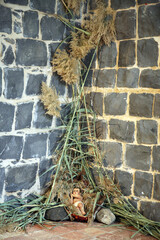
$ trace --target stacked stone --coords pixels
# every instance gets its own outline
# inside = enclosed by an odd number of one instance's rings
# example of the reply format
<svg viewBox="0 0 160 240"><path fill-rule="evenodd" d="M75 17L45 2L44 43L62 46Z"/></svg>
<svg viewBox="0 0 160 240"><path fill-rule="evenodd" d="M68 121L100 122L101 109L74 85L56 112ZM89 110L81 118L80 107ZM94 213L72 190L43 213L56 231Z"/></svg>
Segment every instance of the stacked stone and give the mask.
<svg viewBox="0 0 160 240"><path fill-rule="evenodd" d="M112 178L120 184L122 191L141 212L147 217L160 222L160 212L155 211L160 208L160 107L160 5L159 0L125 0L111 0L110 3L112 8L116 10L116 22L117 40L109 46L105 46L98 52L96 67L93 71L93 88L86 87L88 103L92 105L97 114L98 122L97 129L99 145L103 156L104 154L104 165Z"/></svg>

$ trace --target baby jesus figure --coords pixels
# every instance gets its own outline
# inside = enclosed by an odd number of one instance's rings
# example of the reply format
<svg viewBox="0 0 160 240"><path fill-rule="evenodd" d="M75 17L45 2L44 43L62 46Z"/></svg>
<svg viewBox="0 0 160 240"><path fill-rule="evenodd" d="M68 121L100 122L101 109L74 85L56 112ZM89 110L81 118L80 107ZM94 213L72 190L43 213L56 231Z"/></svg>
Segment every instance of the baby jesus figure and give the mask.
<svg viewBox="0 0 160 240"><path fill-rule="evenodd" d="M71 196L71 204L72 204L77 208L78 212L79 215L83 215L84 216L86 214L84 210L84 205L82 201L82 199L81 192L79 188L74 188L72 193Z"/></svg>

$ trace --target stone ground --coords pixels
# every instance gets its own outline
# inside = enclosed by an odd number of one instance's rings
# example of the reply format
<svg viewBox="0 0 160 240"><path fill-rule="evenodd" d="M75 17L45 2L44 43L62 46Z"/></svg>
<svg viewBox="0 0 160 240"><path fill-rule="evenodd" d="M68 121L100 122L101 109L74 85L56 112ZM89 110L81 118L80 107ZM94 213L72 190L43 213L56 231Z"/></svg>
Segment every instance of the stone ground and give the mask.
<svg viewBox="0 0 160 240"><path fill-rule="evenodd" d="M57 223L51 222L50 223L45 225L45 227L42 227L38 225L27 227L26 232L17 232L7 233L0 235L0 240L91 240L89 239L98 240L96 239L103 240L129 240L136 231L131 227L125 227L121 224L116 223L109 226L99 223L95 222L91 225L86 224L88 223L72 222L67 221L65 222L61 222ZM155 238L149 236L145 236L141 234L138 233L131 239L135 240L155 240Z"/></svg>

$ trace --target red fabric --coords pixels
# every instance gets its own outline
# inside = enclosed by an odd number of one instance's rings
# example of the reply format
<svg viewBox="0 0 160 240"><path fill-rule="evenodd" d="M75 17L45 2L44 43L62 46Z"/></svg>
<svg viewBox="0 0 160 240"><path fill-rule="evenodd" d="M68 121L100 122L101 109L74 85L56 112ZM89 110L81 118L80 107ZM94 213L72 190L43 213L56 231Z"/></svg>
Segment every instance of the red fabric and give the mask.
<svg viewBox="0 0 160 240"><path fill-rule="evenodd" d="M71 215L76 221L83 222L87 222L88 221L88 217L80 216L75 214L71 214Z"/></svg>

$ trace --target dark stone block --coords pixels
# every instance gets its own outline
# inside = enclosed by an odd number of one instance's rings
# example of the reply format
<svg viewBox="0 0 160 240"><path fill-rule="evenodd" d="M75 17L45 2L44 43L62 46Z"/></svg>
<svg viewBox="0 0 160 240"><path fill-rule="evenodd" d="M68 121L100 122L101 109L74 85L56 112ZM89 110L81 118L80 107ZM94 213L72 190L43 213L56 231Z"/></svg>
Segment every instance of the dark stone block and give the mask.
<svg viewBox="0 0 160 240"><path fill-rule="evenodd" d="M2 61L3 61L5 65L7 65L12 64L14 60L14 56L13 51L11 46L9 46L5 53L5 55Z"/></svg>
<svg viewBox="0 0 160 240"><path fill-rule="evenodd" d="M49 44L49 49L50 57L50 61L52 61L54 55L56 50L57 50L57 49L59 45L59 43L53 43ZM61 48L60 47L60 49L61 49Z"/></svg>
<svg viewBox="0 0 160 240"><path fill-rule="evenodd" d="M29 37L34 38L38 37L39 29L38 13L34 11L26 11L24 12L23 21L23 33L24 37Z"/></svg>
<svg viewBox="0 0 160 240"><path fill-rule="evenodd" d="M123 87L132 88L136 88L138 87L139 73L139 69L137 68L127 69L121 68L118 70L117 81L117 87Z"/></svg>
<svg viewBox="0 0 160 240"><path fill-rule="evenodd" d="M145 69L147 70L143 70L141 73L140 78L140 84L139 82L140 87L144 87L149 88L159 89L160 87L160 70Z"/></svg>
<svg viewBox="0 0 160 240"><path fill-rule="evenodd" d="M154 3L159 3L160 1L160 0L138 0L138 4L142 4L149 3L149 4Z"/></svg>
<svg viewBox="0 0 160 240"><path fill-rule="evenodd" d="M58 95L64 95L65 93L66 83L63 81L61 79L55 72L52 76L51 82L51 86L55 87L56 91L57 91Z"/></svg>
<svg viewBox="0 0 160 240"><path fill-rule="evenodd" d="M122 145L120 143L110 142L99 142L100 151L101 151L103 158L103 163L105 167L120 167L122 164Z"/></svg>
<svg viewBox="0 0 160 240"><path fill-rule="evenodd" d="M92 94L93 108L95 113L101 116L103 115L103 94L101 93L92 92Z"/></svg>
<svg viewBox="0 0 160 240"><path fill-rule="evenodd" d="M14 26L14 32L18 34L20 34L22 31L21 23L16 21L15 19Z"/></svg>
<svg viewBox="0 0 160 240"><path fill-rule="evenodd" d="M141 120L137 122L137 142L140 144L155 144L157 143L158 125L156 121L152 120Z"/></svg>
<svg viewBox="0 0 160 240"><path fill-rule="evenodd" d="M8 3L20 5L28 5L28 0L4 0L5 3Z"/></svg>
<svg viewBox="0 0 160 240"><path fill-rule="evenodd" d="M111 119L109 123L110 127L110 138L126 142L133 142L134 140L134 131L135 129L134 122L124 121L116 119Z"/></svg>
<svg viewBox="0 0 160 240"><path fill-rule="evenodd" d="M114 10L121 9L126 9L132 7L134 7L136 3L135 4L135 0L129 0L131 1L125 0L111 0L111 8L116 9Z"/></svg>
<svg viewBox="0 0 160 240"><path fill-rule="evenodd" d="M131 66L135 64L135 41L130 40L128 41L124 41L120 42L119 49L119 57L118 66L121 67L126 67Z"/></svg>
<svg viewBox="0 0 160 240"><path fill-rule="evenodd" d="M57 130L52 131L49 136L49 154L51 157L54 153L56 149L57 148L61 147L62 143L59 141L61 140L63 135L63 131L59 129L55 129Z"/></svg>
<svg viewBox="0 0 160 240"><path fill-rule="evenodd" d="M21 155L21 153L23 146L23 138L19 136L1 136L0 139L0 159L8 160L9 159L14 159L19 160Z"/></svg>
<svg viewBox="0 0 160 240"><path fill-rule="evenodd" d="M47 183L48 183L51 181L51 177L53 176L54 167L52 170L48 171L50 168L54 166L53 163L52 159L44 159L40 161L39 170L40 187L42 189L46 187Z"/></svg>
<svg viewBox="0 0 160 240"><path fill-rule="evenodd" d="M158 5L148 6L143 6L139 7L138 16L138 33L140 38L147 37L155 36L159 36L160 34L160 4L156 4Z"/></svg>
<svg viewBox="0 0 160 240"><path fill-rule="evenodd" d="M12 22L11 13L11 9L5 7L1 5L0 6L0 32L4 32L10 34L11 34L12 30Z"/></svg>
<svg viewBox="0 0 160 240"><path fill-rule="evenodd" d="M115 183L118 183L122 192L125 196L127 196L131 195L131 189L133 182L133 177L131 173L119 170L116 170L115 173Z"/></svg>
<svg viewBox="0 0 160 240"><path fill-rule="evenodd" d="M126 145L126 154L125 158L126 162L126 165L132 168L144 170L148 170L150 169L151 157L151 148L146 146L130 145Z"/></svg>
<svg viewBox="0 0 160 240"><path fill-rule="evenodd" d="M8 192L12 192L19 191L24 189L28 189L32 187L34 185L36 177L37 169L38 168L37 164L31 164L33 165L29 165L17 166L13 168L10 167L7 172L6 177L6 186L5 190Z"/></svg>
<svg viewBox="0 0 160 240"><path fill-rule="evenodd" d="M116 29L116 36L118 40L127 39L135 38L136 36L136 14L135 10L129 10L127 11L121 11L117 12L116 17L115 23ZM131 2L129 1L125 0L129 3Z"/></svg>
<svg viewBox="0 0 160 240"><path fill-rule="evenodd" d="M12 125L14 117L14 113L15 107L12 105L5 103L0 102L0 132L11 131L12 129Z"/></svg>
<svg viewBox="0 0 160 240"><path fill-rule="evenodd" d="M88 69L90 65L91 63L91 67L91 68L95 68L96 58L96 56L95 49L94 49L90 51L86 56L83 61L83 62L86 66L87 70ZM92 65L91 62L92 56L93 58ZM93 56L94 55L94 58Z"/></svg>
<svg viewBox="0 0 160 240"><path fill-rule="evenodd" d="M117 51L116 44L112 42L110 46L104 46L106 45L102 46L102 47L99 53L98 59L100 68L109 67L114 67L116 64Z"/></svg>
<svg viewBox="0 0 160 240"><path fill-rule="evenodd" d="M103 69L105 70L96 70L95 73L96 80L95 82L95 86L105 88L114 88L115 86L116 74L116 70L109 70Z"/></svg>
<svg viewBox="0 0 160 240"><path fill-rule="evenodd" d="M160 146L154 146L153 149L153 154L152 152L153 156L152 169L152 170L157 171L159 171L160 173Z"/></svg>
<svg viewBox="0 0 160 240"><path fill-rule="evenodd" d="M154 221L160 222L160 214L158 210L159 208L160 210L160 202L154 202L148 201L150 202L144 201L145 202L141 201L140 211L145 217Z"/></svg>
<svg viewBox="0 0 160 240"><path fill-rule="evenodd" d="M44 107L42 103L40 102L38 102L35 108L35 110L33 118L33 127L38 128L42 128L51 127L52 121L52 117L49 115L45 113Z"/></svg>
<svg viewBox="0 0 160 240"><path fill-rule="evenodd" d="M65 26L61 21L57 19L52 17L44 16L42 19L40 24L41 24L42 39L45 40L54 40L52 41L62 40L64 36Z"/></svg>
<svg viewBox="0 0 160 240"><path fill-rule="evenodd" d="M16 130L26 128L30 128L31 126L32 117L33 103L25 103L23 104L18 104L17 108L16 119L15 128Z"/></svg>
<svg viewBox="0 0 160 240"><path fill-rule="evenodd" d="M5 68L4 73L5 87L4 96L9 99L12 99L21 98L22 96L24 85L24 73L22 68Z"/></svg>
<svg viewBox="0 0 160 240"><path fill-rule="evenodd" d="M121 115L125 114L126 110L127 102L126 104L127 98L127 94L125 93L109 93L109 95L108 93L104 99L105 111L106 116L107 115Z"/></svg>
<svg viewBox="0 0 160 240"><path fill-rule="evenodd" d="M160 94L156 94L155 96L154 109L154 116L160 118Z"/></svg>
<svg viewBox="0 0 160 240"><path fill-rule="evenodd" d="M153 95L151 94L147 94L143 93L145 94L131 94L130 97L130 107L129 111L130 115L135 116L148 117L152 117L152 111L153 99Z"/></svg>
<svg viewBox="0 0 160 240"><path fill-rule="evenodd" d="M16 63L21 65L30 66L46 66L47 62L47 49L45 43L43 42L30 39L17 39L16 49L17 47L16 56Z"/></svg>
<svg viewBox="0 0 160 240"><path fill-rule="evenodd" d="M138 170L135 174L135 179L134 192L136 196L142 197L146 197L151 198L152 190L153 178L152 174L144 172L140 172Z"/></svg>
<svg viewBox="0 0 160 240"><path fill-rule="evenodd" d="M0 97L2 93L2 69L0 67Z"/></svg>
<svg viewBox="0 0 160 240"><path fill-rule="evenodd" d="M45 217L47 220L54 221L59 221L70 220L70 219L64 207L55 207L57 208L53 208L46 211Z"/></svg>
<svg viewBox="0 0 160 240"><path fill-rule="evenodd" d="M106 139L107 137L108 129L107 122L104 120L96 120L95 124L95 128L96 136L98 139Z"/></svg>
<svg viewBox="0 0 160 240"><path fill-rule="evenodd" d="M142 40L138 40L137 49L137 54L138 66L142 67L157 66L158 64L158 42L157 42L153 39L144 39Z"/></svg>
<svg viewBox="0 0 160 240"><path fill-rule="evenodd" d="M41 86L42 82L46 82L47 76L46 76L42 74L34 75L36 74L29 74L28 77L27 85L26 90L26 94L29 95L40 95L41 93Z"/></svg>
<svg viewBox="0 0 160 240"><path fill-rule="evenodd" d="M39 158L44 157L46 156L47 140L48 135L43 133L41 134L32 134L26 135L25 140L23 155L24 160L25 159L32 158Z"/></svg>
<svg viewBox="0 0 160 240"><path fill-rule="evenodd" d="M160 189L159 185L160 181L160 174L155 174L154 189L154 193L153 198L157 200L160 200Z"/></svg>
<svg viewBox="0 0 160 240"><path fill-rule="evenodd" d="M0 186L0 198L1 198L3 190L5 177L5 169L4 168L0 168L0 179L1 177Z"/></svg>
<svg viewBox="0 0 160 240"><path fill-rule="evenodd" d="M55 9L55 0L44 0L46 1L42 0L30 0L30 6L32 9L36 9L43 12L50 13L54 13Z"/></svg>
<svg viewBox="0 0 160 240"><path fill-rule="evenodd" d="M86 80L85 79L86 74L84 74L82 82L83 81L85 80L85 82L84 86L87 87L92 87L93 85L93 72L91 69L88 73Z"/></svg>

